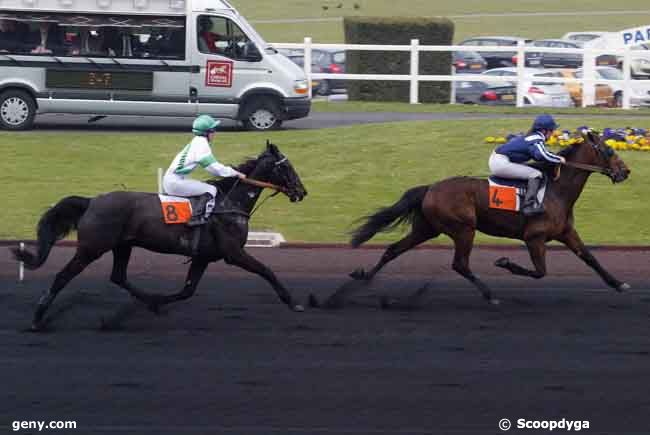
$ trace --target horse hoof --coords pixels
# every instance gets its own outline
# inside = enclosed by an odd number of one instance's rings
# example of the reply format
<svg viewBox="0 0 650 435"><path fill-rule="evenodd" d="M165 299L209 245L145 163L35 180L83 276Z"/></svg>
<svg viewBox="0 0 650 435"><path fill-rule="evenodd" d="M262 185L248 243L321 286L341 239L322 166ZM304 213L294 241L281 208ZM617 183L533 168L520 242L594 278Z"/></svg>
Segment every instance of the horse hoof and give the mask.
<svg viewBox="0 0 650 435"><path fill-rule="evenodd" d="M310 294L308 300L309 306L313 308L320 308L320 303L314 294Z"/></svg>
<svg viewBox="0 0 650 435"><path fill-rule="evenodd" d="M297 304L293 306L292 309L295 312L304 312L305 310L306 309L302 306L303 305Z"/></svg>
<svg viewBox="0 0 650 435"><path fill-rule="evenodd" d="M353 271L353 272L349 274L350 277L356 280L367 280L367 276L368 276L366 272L363 268L360 268Z"/></svg>
<svg viewBox="0 0 650 435"><path fill-rule="evenodd" d="M620 292L626 291L631 289L631 286L627 283L622 283L617 287L617 291Z"/></svg>
<svg viewBox="0 0 650 435"><path fill-rule="evenodd" d="M33 322L30 327L29 330L31 332L42 332L43 330L43 324L40 322Z"/></svg>
<svg viewBox="0 0 650 435"><path fill-rule="evenodd" d="M491 305L496 306L500 305L500 300L495 298L492 298L488 301Z"/></svg>
<svg viewBox="0 0 650 435"><path fill-rule="evenodd" d="M502 258L497 259L494 264L497 267L506 268L509 264L510 263L509 258L505 257L500 257Z"/></svg>

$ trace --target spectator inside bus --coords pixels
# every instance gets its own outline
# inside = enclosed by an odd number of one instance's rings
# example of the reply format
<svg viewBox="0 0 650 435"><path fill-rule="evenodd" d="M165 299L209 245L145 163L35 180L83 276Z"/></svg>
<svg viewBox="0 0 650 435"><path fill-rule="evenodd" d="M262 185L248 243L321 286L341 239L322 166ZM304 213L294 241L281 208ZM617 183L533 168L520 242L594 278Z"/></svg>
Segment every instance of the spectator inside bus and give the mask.
<svg viewBox="0 0 650 435"><path fill-rule="evenodd" d="M21 52L25 50L25 45L29 28L25 23L14 21L16 20L0 19L0 52L9 53Z"/></svg>

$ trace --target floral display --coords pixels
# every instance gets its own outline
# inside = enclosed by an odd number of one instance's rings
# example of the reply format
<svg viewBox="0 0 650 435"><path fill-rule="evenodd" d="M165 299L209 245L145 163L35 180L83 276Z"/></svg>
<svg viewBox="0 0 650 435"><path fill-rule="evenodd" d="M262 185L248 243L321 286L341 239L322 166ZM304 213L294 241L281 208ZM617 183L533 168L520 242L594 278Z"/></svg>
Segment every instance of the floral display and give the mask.
<svg viewBox="0 0 650 435"><path fill-rule="evenodd" d="M650 130L638 128L625 127L616 129L606 128L601 132L601 136L605 137L605 144L616 150L627 151L650 151ZM583 126L578 128L573 132L566 130L556 130L546 144L553 146L566 147L583 141L580 131L588 127ZM486 143L502 144L508 141L517 135L522 135L525 133L521 132L517 134L509 134L505 137L493 136L489 136L484 139Z"/></svg>

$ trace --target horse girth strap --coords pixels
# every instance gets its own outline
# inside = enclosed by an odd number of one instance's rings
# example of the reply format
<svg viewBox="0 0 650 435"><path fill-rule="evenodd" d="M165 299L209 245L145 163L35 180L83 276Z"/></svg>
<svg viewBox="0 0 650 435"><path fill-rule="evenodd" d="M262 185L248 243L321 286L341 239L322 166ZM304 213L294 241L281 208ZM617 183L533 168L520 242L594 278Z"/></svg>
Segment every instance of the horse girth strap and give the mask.
<svg viewBox="0 0 650 435"><path fill-rule="evenodd" d="M567 162L563 165L587 171L593 172L597 172L605 175L609 175L612 171L609 169L594 165L585 164L572 162Z"/></svg>
<svg viewBox="0 0 650 435"><path fill-rule="evenodd" d="M244 183L258 187L272 189L278 192L284 192L285 190L283 187L270 183L257 180L248 178L244 178L240 180Z"/></svg>

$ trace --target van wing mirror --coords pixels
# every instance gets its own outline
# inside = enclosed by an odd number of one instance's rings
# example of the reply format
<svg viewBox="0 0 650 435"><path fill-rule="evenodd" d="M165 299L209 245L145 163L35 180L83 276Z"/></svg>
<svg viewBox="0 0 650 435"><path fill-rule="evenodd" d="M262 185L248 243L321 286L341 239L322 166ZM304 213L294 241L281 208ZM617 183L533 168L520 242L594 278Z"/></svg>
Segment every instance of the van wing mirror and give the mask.
<svg viewBox="0 0 650 435"><path fill-rule="evenodd" d="M262 60L262 56L254 42L248 41L244 47L243 57L245 61L254 62L258 62Z"/></svg>

